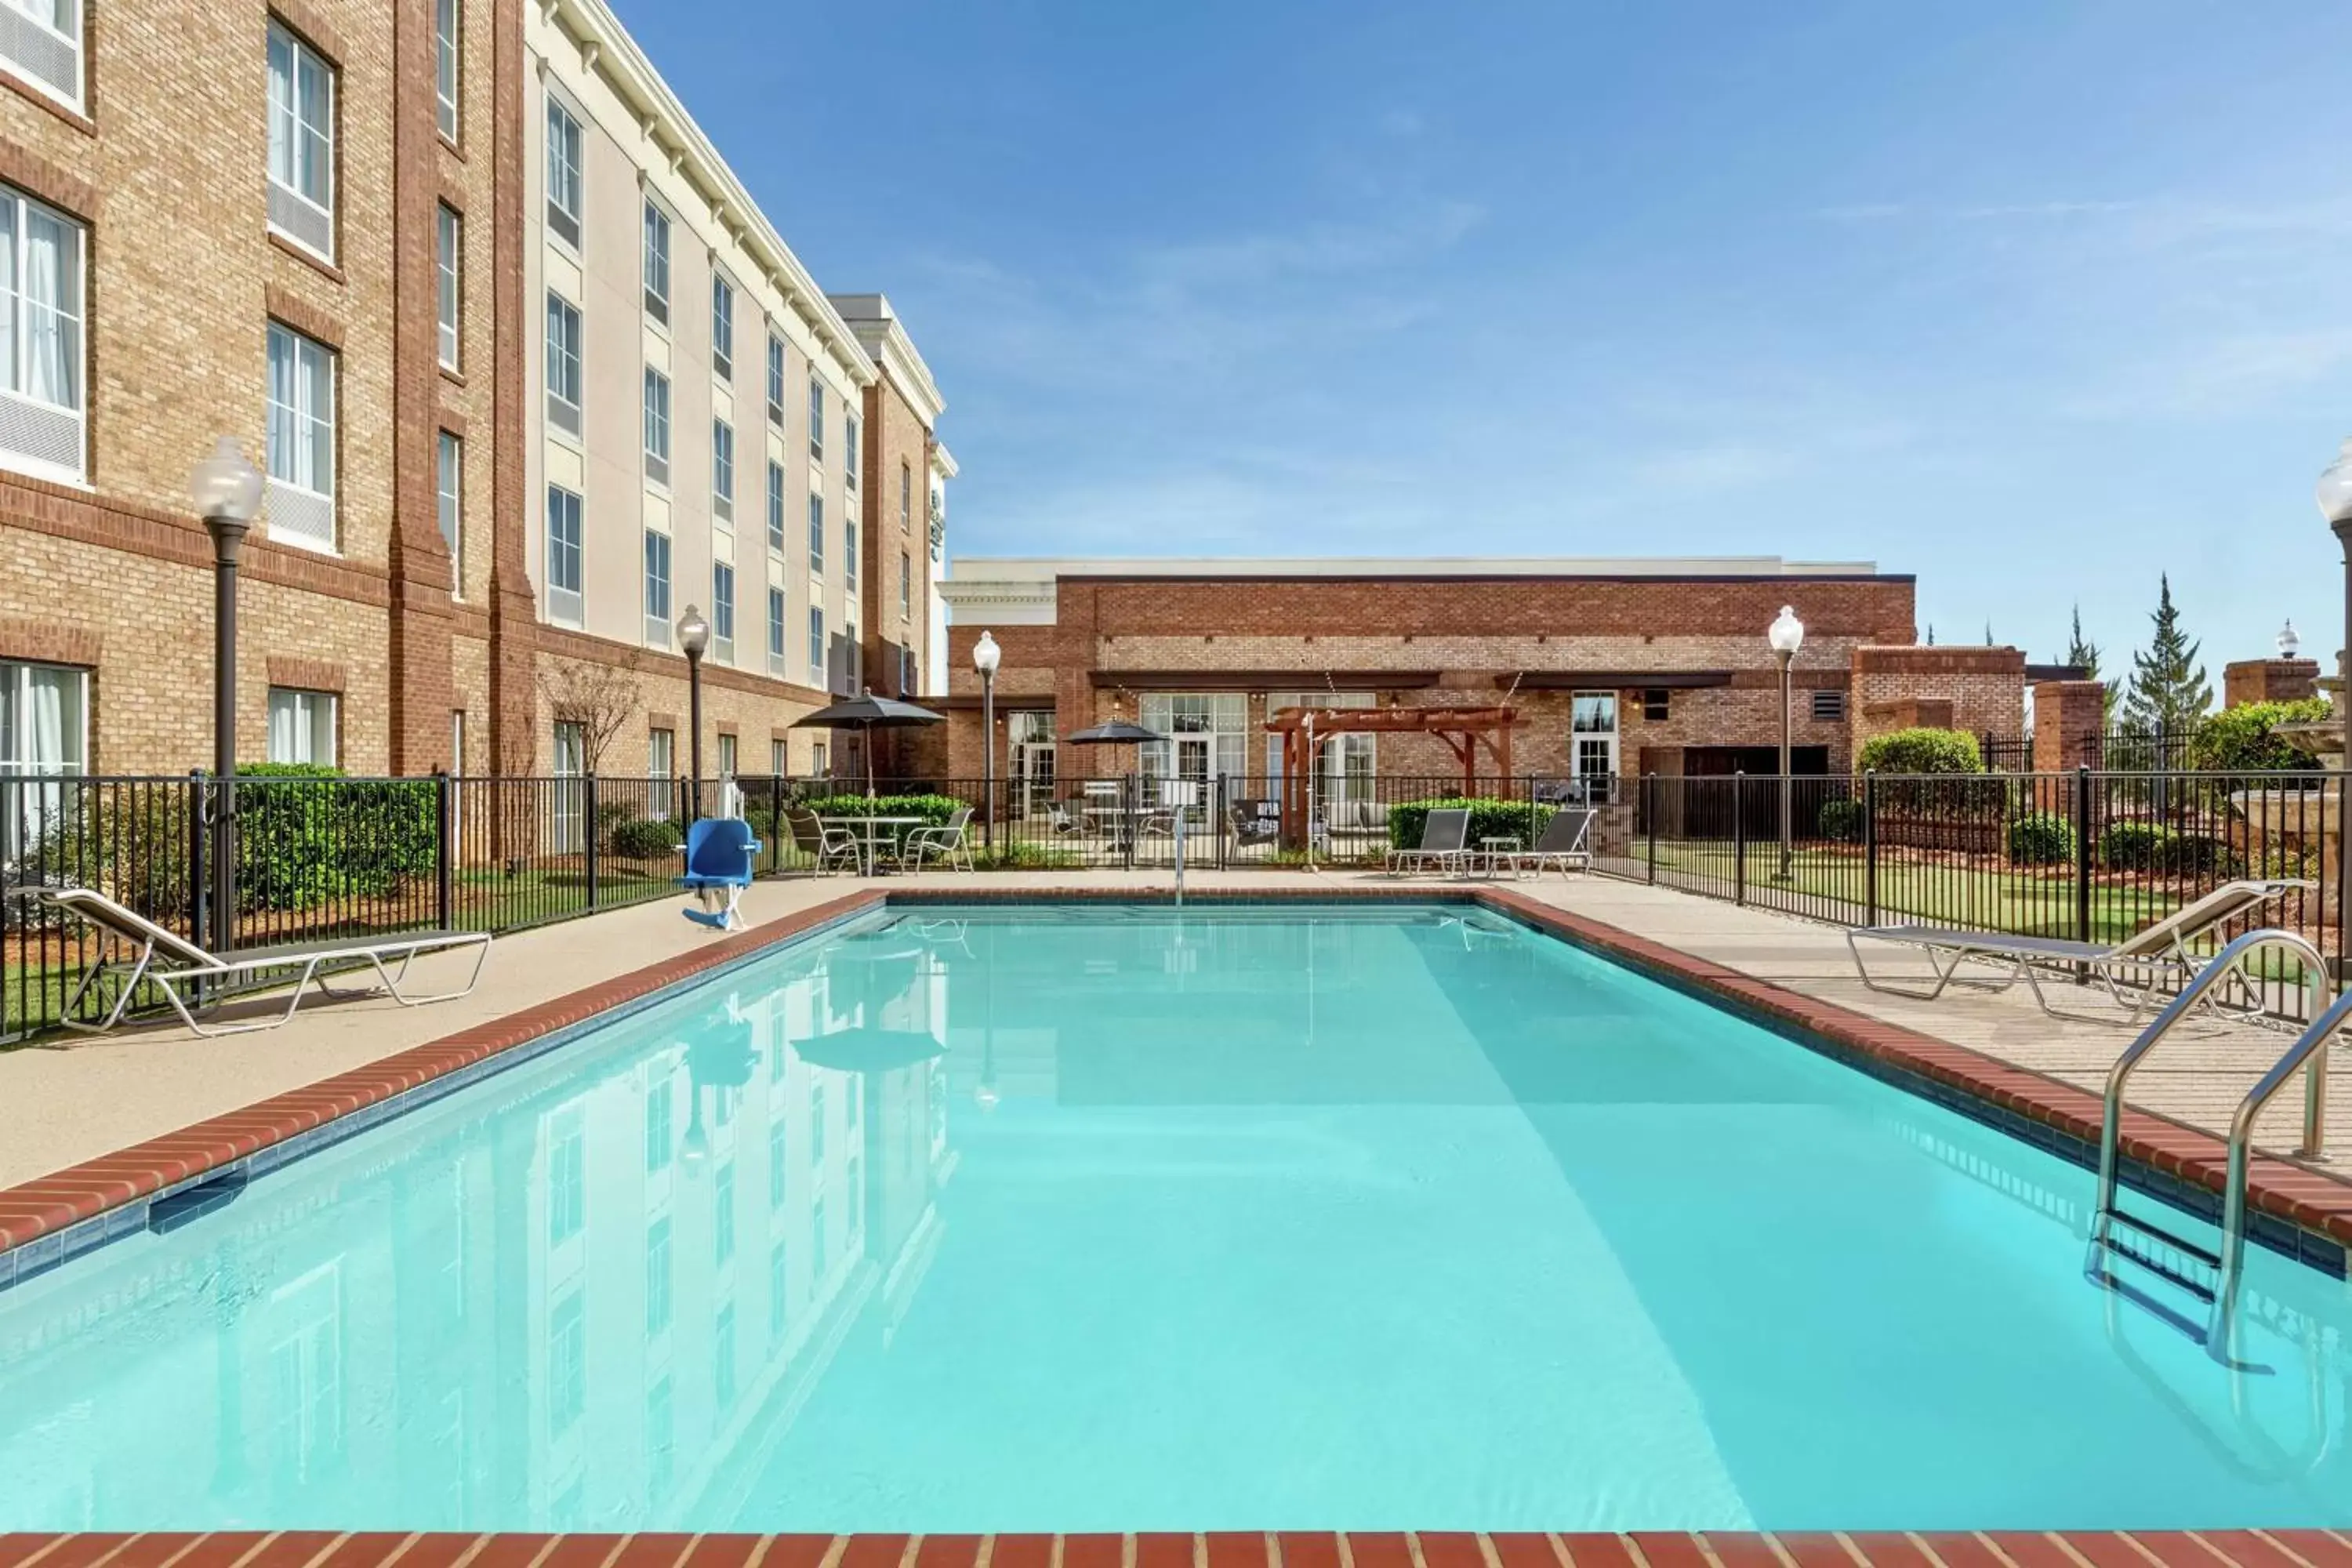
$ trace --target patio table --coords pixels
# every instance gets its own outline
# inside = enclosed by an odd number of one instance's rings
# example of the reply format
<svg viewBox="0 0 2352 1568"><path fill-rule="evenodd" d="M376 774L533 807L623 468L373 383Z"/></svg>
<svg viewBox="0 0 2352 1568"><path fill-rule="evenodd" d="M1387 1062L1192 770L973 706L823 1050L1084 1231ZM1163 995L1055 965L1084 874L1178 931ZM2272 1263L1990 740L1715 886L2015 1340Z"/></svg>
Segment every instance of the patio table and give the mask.
<svg viewBox="0 0 2352 1568"><path fill-rule="evenodd" d="M1518 835L1486 836L1480 837L1477 859L1483 860L1486 876L1492 879L1505 860L1524 850L1524 841Z"/></svg>
<svg viewBox="0 0 2352 1568"><path fill-rule="evenodd" d="M870 877L876 874L875 848L881 835L879 830L922 825L927 819L919 816L898 815L826 815L818 819L824 826L851 828L861 847L861 874ZM860 827L866 830L861 833L854 830Z"/></svg>

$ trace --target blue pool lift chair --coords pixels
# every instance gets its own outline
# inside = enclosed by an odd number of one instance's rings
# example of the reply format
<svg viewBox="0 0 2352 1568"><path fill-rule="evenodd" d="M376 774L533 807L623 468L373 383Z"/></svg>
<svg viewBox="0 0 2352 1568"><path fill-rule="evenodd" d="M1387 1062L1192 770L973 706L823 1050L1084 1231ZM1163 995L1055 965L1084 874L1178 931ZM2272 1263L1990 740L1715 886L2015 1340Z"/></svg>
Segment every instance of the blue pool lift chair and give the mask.
<svg viewBox="0 0 2352 1568"><path fill-rule="evenodd" d="M701 907L684 910L687 918L717 930L734 929L741 924L739 908L741 892L751 883L761 846L747 821L734 816L699 819L691 826L685 849L685 870L679 883L697 894ZM723 893L723 903L714 910L713 904Z"/></svg>

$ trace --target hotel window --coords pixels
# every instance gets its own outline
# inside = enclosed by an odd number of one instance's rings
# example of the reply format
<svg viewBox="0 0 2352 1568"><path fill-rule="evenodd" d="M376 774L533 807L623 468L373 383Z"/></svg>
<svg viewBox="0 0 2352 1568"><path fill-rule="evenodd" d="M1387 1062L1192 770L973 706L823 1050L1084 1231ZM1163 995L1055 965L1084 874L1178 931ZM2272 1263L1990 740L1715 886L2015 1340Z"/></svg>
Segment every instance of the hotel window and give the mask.
<svg viewBox="0 0 2352 1568"><path fill-rule="evenodd" d="M767 416L770 423L781 433L785 427L785 354L783 342L772 332L767 339L766 381Z"/></svg>
<svg viewBox="0 0 2352 1568"><path fill-rule="evenodd" d="M649 783L648 815L656 819L666 819L672 811L671 784L674 774L674 731L667 728L654 728L649 730L647 774ZM648 1132L652 1131L650 1105Z"/></svg>
<svg viewBox="0 0 2352 1568"><path fill-rule="evenodd" d="M0 464L45 478L79 481L85 475L83 308L85 231L81 224L0 185Z"/></svg>
<svg viewBox="0 0 2352 1568"><path fill-rule="evenodd" d="M831 778L828 742L819 741L812 742L810 776L821 779Z"/></svg>
<svg viewBox="0 0 2352 1568"><path fill-rule="evenodd" d="M79 668L0 661L0 783L76 775L87 772L88 673ZM0 798L10 813L0 824L0 857L12 860L47 837L67 811L67 796L60 785L21 785L0 789Z"/></svg>
<svg viewBox="0 0 2352 1568"><path fill-rule="evenodd" d="M788 744L782 738L772 739L771 757L772 773L778 778L789 777L788 756ZM772 1176L772 1203L781 1204L781 1193L776 1190L774 1184L779 1178ZM782 1138L782 1125L780 1121L771 1138Z"/></svg>
<svg viewBox="0 0 2352 1568"><path fill-rule="evenodd" d="M1245 766L1247 734L1247 701L1242 694L1148 693L1139 700L1139 722L1146 728L1171 737L1171 741L1140 747L1138 755L1139 770L1148 778L1172 776L1205 784L1214 778L1242 773Z"/></svg>
<svg viewBox="0 0 2352 1568"><path fill-rule="evenodd" d="M81 0L0 0L0 64L24 78L40 90L75 109L82 107Z"/></svg>
<svg viewBox="0 0 2352 1568"><path fill-rule="evenodd" d="M824 612L820 606L811 605L808 615L808 661L812 682L821 688L824 685L825 657L825 634Z"/></svg>
<svg viewBox="0 0 2352 1568"><path fill-rule="evenodd" d="M647 316L666 327L669 321L670 256L670 218L649 200L644 207L643 284L644 309Z"/></svg>
<svg viewBox="0 0 2352 1568"><path fill-rule="evenodd" d="M455 144L459 135L459 0L436 0L436 104L438 127L443 137Z"/></svg>
<svg viewBox="0 0 2352 1568"><path fill-rule="evenodd" d="M735 573L732 566L725 563L714 563L712 573L712 654L719 663L732 664L734 660L735 595Z"/></svg>
<svg viewBox="0 0 2352 1568"><path fill-rule="evenodd" d="M845 584L854 591L857 584L859 565L859 526L854 515L845 515L844 533L845 546L843 553Z"/></svg>
<svg viewBox="0 0 2352 1568"><path fill-rule="evenodd" d="M337 756L337 697L334 693L273 687L268 692L268 760L274 763L334 765Z"/></svg>
<svg viewBox="0 0 2352 1568"><path fill-rule="evenodd" d="M738 773L739 739L735 734L722 732L716 737L718 776L722 779L733 779ZM727 1113L722 1110L722 1119Z"/></svg>
<svg viewBox="0 0 2352 1568"><path fill-rule="evenodd" d="M900 467L900 488L899 509L902 532L911 531L911 468L903 460Z"/></svg>
<svg viewBox="0 0 2352 1568"><path fill-rule="evenodd" d="M583 135L579 121L561 103L551 96L547 105L546 184L546 222L550 231L576 252L581 245L583 220Z"/></svg>
<svg viewBox="0 0 2352 1568"><path fill-rule="evenodd" d="M859 443L860 421L854 416L845 416L844 467L845 484L854 489L858 485L860 455Z"/></svg>
<svg viewBox="0 0 2352 1568"><path fill-rule="evenodd" d="M785 476L782 465L772 459L766 467L766 507L768 546L771 552L781 558L785 552Z"/></svg>
<svg viewBox="0 0 2352 1568"><path fill-rule="evenodd" d="M577 440L583 435L583 323L580 310L551 290L547 297L546 375L548 423Z"/></svg>
<svg viewBox="0 0 2352 1568"><path fill-rule="evenodd" d="M809 438L812 461L821 462L824 456L824 395L823 383L812 377L809 391Z"/></svg>
<svg viewBox="0 0 2352 1568"><path fill-rule="evenodd" d="M809 498L808 529L809 569L812 574L822 576L824 569L825 540L823 498L813 493Z"/></svg>
<svg viewBox="0 0 2352 1568"><path fill-rule="evenodd" d="M1812 718L1818 721L1842 721L1845 716L1845 692L1835 689L1815 689L1811 695L1811 710Z"/></svg>
<svg viewBox="0 0 2352 1568"><path fill-rule="evenodd" d="M856 625L847 616L854 614L854 607L845 616L841 636L840 656L842 664L843 690L846 693L856 693L863 689L863 651Z"/></svg>
<svg viewBox="0 0 2352 1568"><path fill-rule="evenodd" d="M712 356L714 370L719 380L731 380L732 367L734 289L723 277L714 276L712 285Z"/></svg>
<svg viewBox="0 0 2352 1568"><path fill-rule="evenodd" d="M667 487L670 478L670 384L667 377L648 365L644 372L644 447L646 457L646 477L650 480Z"/></svg>
<svg viewBox="0 0 2352 1568"><path fill-rule="evenodd" d="M446 430L438 434L438 471L437 505L440 531L450 556L452 597L464 598L464 583L462 541L462 445L458 437Z"/></svg>
<svg viewBox="0 0 2352 1568"><path fill-rule="evenodd" d="M331 349L274 321L268 328L267 521L270 536L278 542L294 541L327 550L335 546L335 354Z"/></svg>
<svg viewBox="0 0 2352 1568"><path fill-rule="evenodd" d="M1592 800L1607 799L1618 770L1619 752L1617 698L1616 692L1576 692L1571 699L1571 760L1573 774Z"/></svg>
<svg viewBox="0 0 2352 1568"><path fill-rule="evenodd" d="M461 250L462 219L446 203L439 205L437 216L438 289L437 311L439 363L453 372L460 368Z"/></svg>
<svg viewBox="0 0 2352 1568"><path fill-rule="evenodd" d="M274 20L268 28L268 222L270 229L331 262L334 253L334 71L325 59Z"/></svg>
<svg viewBox="0 0 2352 1568"><path fill-rule="evenodd" d="M782 588L772 587L767 591L768 669L771 674L781 677L786 674L786 595Z"/></svg>
<svg viewBox="0 0 2352 1568"><path fill-rule="evenodd" d="M1666 689L1647 689L1643 693L1643 718L1647 721L1661 721L1669 719L1671 710L1671 691Z"/></svg>
<svg viewBox="0 0 2352 1568"><path fill-rule="evenodd" d="M899 590L899 610L902 620L911 619L911 566L910 558L903 550L900 556Z"/></svg>
<svg viewBox="0 0 2352 1568"><path fill-rule="evenodd" d="M548 486L546 512L548 604L550 618L576 626L583 616L582 581L582 500L580 495L558 486Z"/></svg>
<svg viewBox="0 0 2352 1568"><path fill-rule="evenodd" d="M667 534L648 528L644 534L644 605L646 643L667 649L672 641L671 542Z"/></svg>
<svg viewBox="0 0 2352 1568"><path fill-rule="evenodd" d="M734 489L734 442L732 426L724 420L714 420L712 429L712 507L714 517L731 523Z"/></svg>

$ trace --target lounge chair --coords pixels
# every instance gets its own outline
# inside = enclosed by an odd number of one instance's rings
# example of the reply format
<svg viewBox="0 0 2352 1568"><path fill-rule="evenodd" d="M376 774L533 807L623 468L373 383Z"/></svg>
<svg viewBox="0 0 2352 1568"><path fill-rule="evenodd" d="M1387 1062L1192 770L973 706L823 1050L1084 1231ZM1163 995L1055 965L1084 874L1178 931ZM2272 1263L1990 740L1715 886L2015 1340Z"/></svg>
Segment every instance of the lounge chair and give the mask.
<svg viewBox="0 0 2352 1568"><path fill-rule="evenodd" d="M844 827L825 826L814 812L802 806L787 809L784 821L795 849L812 858L820 874L844 863L854 871L863 865L861 848L856 836Z"/></svg>
<svg viewBox="0 0 2352 1568"><path fill-rule="evenodd" d="M1580 806L1558 809L1550 816L1531 849L1505 851L1496 858L1516 873L1531 868L1538 876L1548 867L1556 867L1565 875L1570 868L1590 869L1591 857L1587 842L1597 810Z"/></svg>
<svg viewBox="0 0 2352 1568"><path fill-rule="evenodd" d="M1066 838L1083 837L1087 834L1086 826L1080 822L1064 802L1051 802L1047 808L1049 831L1055 838Z"/></svg>
<svg viewBox="0 0 2352 1568"><path fill-rule="evenodd" d="M1471 814L1468 808L1436 808L1427 812L1422 838L1417 847L1391 849L1385 868L1393 875L1434 866L1441 870L1460 870L1467 862L1466 842Z"/></svg>
<svg viewBox="0 0 2352 1568"><path fill-rule="evenodd" d="M1916 923L1851 929L1846 935L1859 976L1866 986L1886 994L1933 1001L1953 983L1962 963L1973 962L2007 968L1999 979L1961 979L1956 983L2000 991L2023 977L2044 1013L2063 1016L2042 992L2039 972L2087 973L2097 977L2130 1020L2158 1005L2204 962L2188 945L2229 922L2251 915L2292 889L2313 888L2312 882L2291 879L2242 879L2226 883L2117 943L2103 944L2058 938L1969 931ZM1936 980L1927 990L1887 983L1870 974L1861 953L1864 940L1913 949L1926 955Z"/></svg>
<svg viewBox="0 0 2352 1568"><path fill-rule="evenodd" d="M937 857L950 866L971 871L975 869L968 839L968 826L974 811L969 806L961 806L941 825L918 827L909 832L898 850L898 860L901 869L919 870L929 858Z"/></svg>
<svg viewBox="0 0 2352 1568"><path fill-rule="evenodd" d="M741 924L739 908L741 893L752 882L761 845L747 821L733 816L699 819L691 826L685 849L685 870L679 884L697 894L703 907L684 911L688 919L719 930L730 930ZM723 895L723 903L715 911L709 907L713 895Z"/></svg>
<svg viewBox="0 0 2352 1568"><path fill-rule="evenodd" d="M320 973L324 968L365 963L373 967L382 994L407 1007L469 994L478 981L491 939L488 932L434 931L343 938L240 951L220 957L96 890L62 886L19 889L17 897L94 926L101 933L98 956L78 981L65 1002L60 1020L66 1026L91 1033L106 1032L120 1023L142 983L152 984L192 1032L209 1037L275 1027L292 1018L306 990L315 984L321 994L343 999L374 993L330 988ZM229 982L263 977L274 972L294 972L294 982L284 1011L249 1023L212 1026L198 1022L194 1010L211 1011L219 997L189 997L182 988L205 982ZM403 989L410 963L419 954L477 948L474 968L461 989L412 995ZM115 994L103 1017L94 1023L74 1017L86 995L103 1003L110 983Z"/></svg>

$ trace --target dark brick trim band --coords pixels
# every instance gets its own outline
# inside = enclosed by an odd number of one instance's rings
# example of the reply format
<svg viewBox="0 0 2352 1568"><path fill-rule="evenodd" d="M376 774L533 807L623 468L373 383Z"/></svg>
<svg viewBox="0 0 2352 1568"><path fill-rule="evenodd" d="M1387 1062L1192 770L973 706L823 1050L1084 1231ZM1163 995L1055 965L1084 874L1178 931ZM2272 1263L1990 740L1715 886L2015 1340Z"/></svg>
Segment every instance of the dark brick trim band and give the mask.
<svg viewBox="0 0 2352 1568"><path fill-rule="evenodd" d="M265 307L268 314L291 328L341 352L345 344L346 331L342 321L273 281L265 283Z"/></svg>
<svg viewBox="0 0 2352 1568"><path fill-rule="evenodd" d="M47 159L11 140L0 137L0 178L42 201L65 211L94 226L100 216L100 199L96 187ZM38 101L40 96L28 90L27 94ZM0 79L14 81L0 72Z"/></svg>

